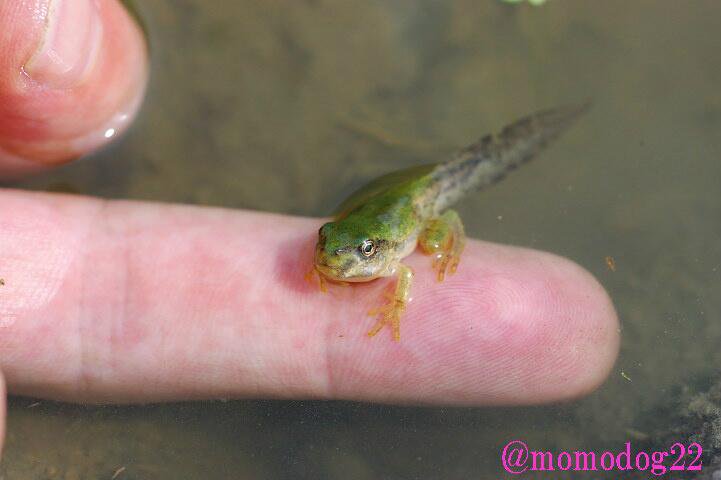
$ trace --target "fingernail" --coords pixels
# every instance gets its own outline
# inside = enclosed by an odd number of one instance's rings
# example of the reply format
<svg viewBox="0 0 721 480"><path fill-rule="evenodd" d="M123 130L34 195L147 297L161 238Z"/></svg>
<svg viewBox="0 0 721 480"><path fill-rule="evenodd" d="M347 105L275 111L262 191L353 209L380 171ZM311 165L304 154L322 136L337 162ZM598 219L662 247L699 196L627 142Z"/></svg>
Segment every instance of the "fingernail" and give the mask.
<svg viewBox="0 0 721 480"><path fill-rule="evenodd" d="M45 17L45 28L37 50L23 68L26 74L35 81L56 89L70 88L82 82L95 61L101 40L102 24L96 0L49 0Z"/></svg>

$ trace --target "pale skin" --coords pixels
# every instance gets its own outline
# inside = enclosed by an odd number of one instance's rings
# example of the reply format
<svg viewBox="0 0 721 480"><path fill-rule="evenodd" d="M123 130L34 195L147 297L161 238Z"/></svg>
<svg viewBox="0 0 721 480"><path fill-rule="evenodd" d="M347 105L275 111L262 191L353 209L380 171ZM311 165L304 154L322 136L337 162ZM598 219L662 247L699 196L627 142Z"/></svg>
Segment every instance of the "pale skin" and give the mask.
<svg viewBox="0 0 721 480"><path fill-rule="evenodd" d="M444 283L454 288L437 289L437 275L427 270L427 259L411 254L402 262L414 270L413 301L406 308L402 320L417 327L404 330L402 343L369 341L364 317L379 292L372 283L321 296L302 279L310 260L298 252L311 251L319 219L174 205L101 200L87 197L41 194L10 189L0 191L0 306L0 365L9 393L78 402L124 403L209 398L319 398L401 403L484 405L540 403L578 396L594 390L608 374L618 350L617 317L605 292L589 274L568 260L541 252L469 240L458 273ZM0 94L7 100L0 104L0 171L4 179L45 169L103 145L96 135L116 112L132 110L146 83L146 55L139 32L117 2L101 2L103 30L116 32L112 40L104 39L82 79L55 79L63 88L23 82L22 67L37 47L42 27L29 9L8 8L14 2L0 2ZM262 250L246 248L253 243L265 246Z"/></svg>

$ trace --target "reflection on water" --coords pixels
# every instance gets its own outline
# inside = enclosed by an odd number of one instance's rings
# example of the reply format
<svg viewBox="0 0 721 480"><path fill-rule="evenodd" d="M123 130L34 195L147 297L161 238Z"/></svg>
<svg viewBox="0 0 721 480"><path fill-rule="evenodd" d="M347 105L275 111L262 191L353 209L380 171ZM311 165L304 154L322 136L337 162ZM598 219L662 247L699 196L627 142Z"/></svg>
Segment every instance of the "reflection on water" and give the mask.
<svg viewBox="0 0 721 480"><path fill-rule="evenodd" d="M595 274L611 293L623 322L623 347L616 369L601 391L570 405L522 409L423 409L312 402L218 402L127 408L89 408L18 399L11 401L8 446L0 474L8 478L109 478L121 468L118 478L497 478L499 447L514 437L552 449L622 445L650 413L672 401L674 388L721 367L721 161L721 63L718 59L719 2L635 1L574 2L557 0L538 7L466 0L447 2L272 2L187 0L137 3L151 35L154 74L142 116L128 136L93 159L24 183L22 187L81 192L96 195L210 204L310 215L325 215L346 192L381 172L433 160L521 115L546 106L592 97L595 110L547 154L490 191L469 198L459 207L470 236L549 250L574 259ZM613 257L617 271L609 271L605 257Z"/></svg>

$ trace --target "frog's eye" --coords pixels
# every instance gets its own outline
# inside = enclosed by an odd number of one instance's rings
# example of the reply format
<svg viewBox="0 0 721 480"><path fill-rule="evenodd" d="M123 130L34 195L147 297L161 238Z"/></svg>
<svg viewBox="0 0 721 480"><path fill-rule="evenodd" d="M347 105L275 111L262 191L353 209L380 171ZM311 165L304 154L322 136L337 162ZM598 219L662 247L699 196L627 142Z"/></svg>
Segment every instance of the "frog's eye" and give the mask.
<svg viewBox="0 0 721 480"><path fill-rule="evenodd" d="M362 254L366 257L369 257L373 255L376 251L376 246L372 240L366 240L360 245L359 249Z"/></svg>

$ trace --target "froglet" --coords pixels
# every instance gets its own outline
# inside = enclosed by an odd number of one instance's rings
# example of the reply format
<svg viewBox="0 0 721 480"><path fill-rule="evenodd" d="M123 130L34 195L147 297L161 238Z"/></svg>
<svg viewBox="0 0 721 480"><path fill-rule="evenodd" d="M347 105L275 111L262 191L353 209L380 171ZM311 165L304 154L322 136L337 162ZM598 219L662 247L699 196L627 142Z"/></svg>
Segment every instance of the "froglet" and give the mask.
<svg viewBox="0 0 721 480"><path fill-rule="evenodd" d="M541 111L514 122L497 134L487 135L459 152L447 162L417 166L385 175L360 188L339 206L333 220L320 228L313 266L308 278L317 273L321 290L326 292L326 280L338 283L371 281L383 277L396 277L395 287L387 292L387 303L370 313L378 319L368 333L371 338L386 326L390 327L393 340L400 341L400 319L409 302L413 271L401 261L418 247L424 253L432 256L438 282L456 271L465 242L464 228L458 213L449 208L470 191L486 187L500 180L510 171L529 160L587 110L588 104Z"/></svg>

